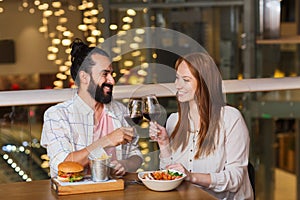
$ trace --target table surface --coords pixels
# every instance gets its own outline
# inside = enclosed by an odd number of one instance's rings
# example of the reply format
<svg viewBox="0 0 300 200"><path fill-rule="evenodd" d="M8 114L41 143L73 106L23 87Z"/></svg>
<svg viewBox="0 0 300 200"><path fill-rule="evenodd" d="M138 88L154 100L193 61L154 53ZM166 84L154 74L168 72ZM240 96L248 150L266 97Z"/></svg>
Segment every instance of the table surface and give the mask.
<svg viewBox="0 0 300 200"><path fill-rule="evenodd" d="M148 189L143 185L135 182L132 180L137 180L136 174L131 174L124 177L125 183L125 189L123 190L90 193L80 194L65 195L59 196L51 189L51 185L50 180L41 180L29 182L21 182L5 184L0 184L1 199L18 200L16 199L28 200L43 199L47 200L60 199L69 199L73 200L82 199L97 200L115 199L122 200L137 199L150 200L167 199L176 200L183 199L187 200L191 199L204 200L212 200L217 198L212 196L208 193L202 189L190 183L185 181L178 187L174 190L171 191L161 192L152 191Z"/></svg>

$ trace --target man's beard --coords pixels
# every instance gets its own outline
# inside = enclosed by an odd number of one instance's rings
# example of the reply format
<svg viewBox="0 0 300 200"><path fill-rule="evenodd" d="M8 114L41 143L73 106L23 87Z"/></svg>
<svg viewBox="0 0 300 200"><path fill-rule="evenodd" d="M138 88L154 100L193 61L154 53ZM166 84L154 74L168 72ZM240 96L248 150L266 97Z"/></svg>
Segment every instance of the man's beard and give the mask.
<svg viewBox="0 0 300 200"><path fill-rule="evenodd" d="M98 102L100 103L107 104L111 102L112 98L112 93L113 85L107 83L103 83L101 86L101 87L97 84L91 78L91 80L88 87L88 91L93 98ZM107 94L104 93L104 87L106 86L110 88L110 92L107 92Z"/></svg>

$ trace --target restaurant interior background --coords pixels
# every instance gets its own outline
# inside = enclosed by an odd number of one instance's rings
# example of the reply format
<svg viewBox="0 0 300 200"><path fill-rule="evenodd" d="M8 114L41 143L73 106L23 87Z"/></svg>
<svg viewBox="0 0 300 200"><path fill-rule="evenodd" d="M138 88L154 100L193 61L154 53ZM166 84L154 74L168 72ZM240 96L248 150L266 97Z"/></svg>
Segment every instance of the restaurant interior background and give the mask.
<svg viewBox="0 0 300 200"><path fill-rule="evenodd" d="M300 40L297 36L300 30L300 3L295 0L216 0L212 1L198 0L84 0L80 1L63 0L59 1L41 0L0 0L0 91L43 89L58 89L75 87L69 73L70 62L68 55L70 42L77 37L82 39L91 45L101 44L105 39L117 34L121 35L132 29L136 29L135 41L129 44L120 39L112 50L118 55L124 44L133 48L143 40L143 27L158 27L172 29L187 35L201 44L214 59L220 70L224 80L233 79L294 77L299 75L299 46ZM298 149L299 137L299 107L300 95L298 90L227 94L227 102L236 107L243 113L250 131L251 140L250 159L255 168L256 176L256 199L297 199L296 188L300 181L296 174L299 163ZM49 178L48 158L45 150L39 144L44 112L50 105L10 106L0 106L0 183L37 180ZM139 49L113 58L114 62L115 78L120 85L127 85L172 82L172 78L165 78L154 72L150 73L148 63L163 64L172 67L177 56L161 49ZM157 155L148 153L157 149L157 145L144 138L140 140L140 147L146 158L141 170L156 169L159 161ZM169 114L177 109L175 97L162 97L158 99L163 104ZM165 38L155 38L157 42L166 45L176 45L180 48L187 48L183 42L170 40L167 35ZM142 133L146 132L147 122L138 130ZM139 65L136 70L130 70Z"/></svg>

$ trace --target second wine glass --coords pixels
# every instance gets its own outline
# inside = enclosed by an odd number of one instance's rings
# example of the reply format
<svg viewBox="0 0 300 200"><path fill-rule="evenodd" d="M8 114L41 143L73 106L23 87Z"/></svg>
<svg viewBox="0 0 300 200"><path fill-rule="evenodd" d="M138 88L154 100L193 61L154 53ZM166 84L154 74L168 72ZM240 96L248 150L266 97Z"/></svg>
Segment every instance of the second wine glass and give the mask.
<svg viewBox="0 0 300 200"><path fill-rule="evenodd" d="M164 115L165 111L161 105L159 103L155 95L154 94L150 94L152 95L149 95L142 97L143 101L143 116L150 121L155 122L162 125L164 124L164 120L162 116ZM156 140L151 140L150 138L149 142L153 142Z"/></svg>
<svg viewBox="0 0 300 200"><path fill-rule="evenodd" d="M135 126L141 124L143 120L143 104L142 99L138 99L138 98L136 99L130 99L128 103L126 111L124 114L124 118L128 124L127 126L133 127L134 133L134 135L132 141L126 145L123 146L127 149L125 149L126 155L130 155L129 154L131 147L132 144L136 144L138 142L139 136L137 135L137 131Z"/></svg>
<svg viewBox="0 0 300 200"><path fill-rule="evenodd" d="M160 105L155 95L154 94L150 94L152 95L149 95L142 97L143 101L143 116L150 121L159 121L161 114L162 110Z"/></svg>
<svg viewBox="0 0 300 200"><path fill-rule="evenodd" d="M141 125L141 124L143 120L143 104L142 99L138 98L134 99L130 99L128 103L128 108L127 112L124 117L127 122L130 126Z"/></svg>

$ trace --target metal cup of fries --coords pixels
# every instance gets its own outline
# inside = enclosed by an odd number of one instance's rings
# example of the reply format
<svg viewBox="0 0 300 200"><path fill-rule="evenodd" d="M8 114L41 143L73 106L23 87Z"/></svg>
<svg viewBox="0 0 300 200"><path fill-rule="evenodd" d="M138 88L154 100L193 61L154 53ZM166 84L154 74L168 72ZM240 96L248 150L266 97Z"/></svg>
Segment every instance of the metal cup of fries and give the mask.
<svg viewBox="0 0 300 200"><path fill-rule="evenodd" d="M109 166L110 162L110 157L106 155L104 155L99 158L89 158L89 162L91 171L91 177L94 182L100 182L109 180L110 168Z"/></svg>

